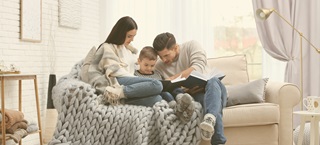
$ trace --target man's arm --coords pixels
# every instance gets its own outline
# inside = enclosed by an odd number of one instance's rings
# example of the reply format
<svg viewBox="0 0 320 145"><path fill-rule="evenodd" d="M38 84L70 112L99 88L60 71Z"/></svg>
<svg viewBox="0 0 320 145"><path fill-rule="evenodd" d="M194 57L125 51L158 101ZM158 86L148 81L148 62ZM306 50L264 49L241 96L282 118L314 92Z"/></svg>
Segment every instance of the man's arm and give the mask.
<svg viewBox="0 0 320 145"><path fill-rule="evenodd" d="M186 63L187 66L189 66L188 68L177 74L169 78L173 78L173 79L179 76L187 78L191 73L194 70L204 73L206 68L207 63L207 59L205 51L203 50L201 46L198 42L193 40L188 43L182 44L185 46L182 46L184 50L183 51L185 52L181 52L182 50L179 52L185 54L184 56L188 57L189 60L190 58L189 62L185 61L181 61L180 63Z"/></svg>
<svg viewBox="0 0 320 145"><path fill-rule="evenodd" d="M204 73L206 72L207 61L207 58L205 50L202 47L199 42L192 40L187 47L184 48L187 48L187 55L189 58L190 59L189 66L195 68L193 69L199 72Z"/></svg>

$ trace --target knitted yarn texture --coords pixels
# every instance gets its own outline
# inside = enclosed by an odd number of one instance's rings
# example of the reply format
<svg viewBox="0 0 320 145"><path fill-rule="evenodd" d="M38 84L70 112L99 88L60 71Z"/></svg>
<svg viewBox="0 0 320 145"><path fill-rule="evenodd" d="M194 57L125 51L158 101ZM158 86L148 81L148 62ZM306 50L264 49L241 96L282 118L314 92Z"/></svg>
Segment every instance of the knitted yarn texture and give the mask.
<svg viewBox="0 0 320 145"><path fill-rule="evenodd" d="M123 105L111 106L100 104L101 96L94 94L95 90L92 86L79 80L79 74L83 61L80 61L74 66L69 74L60 78L57 84L53 89L53 93L52 97L55 107L58 111L58 119L55 131L49 145L82 145L86 144L95 145L149 145L194 145L199 144L201 139L199 125L203 119L201 106L199 103L195 103L196 109L191 119L191 121L185 124L180 121L169 106L165 100L157 103L152 107L129 105Z"/></svg>

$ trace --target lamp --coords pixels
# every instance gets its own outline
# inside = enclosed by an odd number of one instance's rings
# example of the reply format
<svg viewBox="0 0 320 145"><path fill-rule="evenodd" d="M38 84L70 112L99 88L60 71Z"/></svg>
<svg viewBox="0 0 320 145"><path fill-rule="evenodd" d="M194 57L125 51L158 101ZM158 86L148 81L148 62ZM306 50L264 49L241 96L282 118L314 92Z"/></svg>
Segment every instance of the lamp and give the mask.
<svg viewBox="0 0 320 145"><path fill-rule="evenodd" d="M319 54L320 52L320 50L318 49L298 30L287 20L281 15L273 8L269 9L259 8L261 9L257 9L256 12L257 17L262 20L266 20L273 12L275 13L281 18L289 25L298 33L299 33L300 37L300 91L301 89L300 94L300 109L303 110L303 106L302 102L303 96L303 65L302 48L302 38L308 42Z"/></svg>

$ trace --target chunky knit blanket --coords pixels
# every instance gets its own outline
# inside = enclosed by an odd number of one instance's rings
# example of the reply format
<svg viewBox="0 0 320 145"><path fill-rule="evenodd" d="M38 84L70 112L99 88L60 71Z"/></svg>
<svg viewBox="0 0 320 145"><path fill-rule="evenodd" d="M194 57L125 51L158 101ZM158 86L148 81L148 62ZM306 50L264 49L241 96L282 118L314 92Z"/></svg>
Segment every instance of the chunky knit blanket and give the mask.
<svg viewBox="0 0 320 145"><path fill-rule="evenodd" d="M69 74L60 78L57 84L53 89L53 93L52 98L55 106L58 111L58 119L55 131L49 145L134 145L196 145L200 143L200 132L199 125L202 119L201 105L198 103L195 104L196 110L193 115L191 121L185 124L180 121L165 101L158 102L152 107L129 105L125 105L109 106L101 104L100 97L94 94L95 90L92 86L79 80L80 73L80 69L82 65L82 61L74 66Z"/></svg>

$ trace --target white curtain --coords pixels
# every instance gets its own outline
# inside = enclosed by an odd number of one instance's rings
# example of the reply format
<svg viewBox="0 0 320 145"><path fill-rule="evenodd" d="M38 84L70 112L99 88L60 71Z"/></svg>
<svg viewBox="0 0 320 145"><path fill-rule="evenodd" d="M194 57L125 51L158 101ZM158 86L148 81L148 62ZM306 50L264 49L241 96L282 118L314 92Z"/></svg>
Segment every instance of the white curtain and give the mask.
<svg viewBox="0 0 320 145"><path fill-rule="evenodd" d="M101 42L105 40L111 29L118 19L123 16L130 16L138 23L138 32L132 44L139 49L147 45L151 46L156 35L165 32L170 32L174 34L179 44L189 40L198 40L207 51L209 57L213 55L210 54L210 49L213 49L213 10L212 6L214 1L208 0L190 0L186 1L182 0L160 0L162 1L154 0L101 0L100 2L104 3L99 9L107 20L102 20L101 33Z"/></svg>
<svg viewBox="0 0 320 145"><path fill-rule="evenodd" d="M269 18L266 21L256 20L257 27L261 43L268 54L281 61L286 61L287 63L285 75L285 81L297 84L297 86L300 86L300 35L296 32L283 20L275 14L271 14ZM320 1L316 0L310 0L306 1L296 0L281 1L275 0L252 0L254 11L259 8L274 8L307 38L312 43L318 48L320 45L319 37L320 29L316 26L320 26L320 14L319 16ZM320 79L319 75L320 67L320 55L309 45L307 41L302 40L303 53L303 96L315 95L320 97Z"/></svg>
<svg viewBox="0 0 320 145"><path fill-rule="evenodd" d="M294 64L299 64L299 57L298 53L299 49L295 49L293 48L295 41L293 41L298 34L294 32L292 28L283 20L278 16L276 14L272 14L268 19L264 21L256 19L257 28L259 36L260 36L260 40L266 52L273 57L281 61L287 62L286 70L285 75L285 81L292 82L294 81L292 76L299 76L297 73L297 69ZM282 17L288 18L288 21L291 22L291 15L293 15L290 10L295 6L288 1L277 1L273 0L269 1L262 1L253 0L254 11L259 8L275 8L278 12L284 16ZM299 77L295 79L299 79Z"/></svg>

